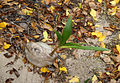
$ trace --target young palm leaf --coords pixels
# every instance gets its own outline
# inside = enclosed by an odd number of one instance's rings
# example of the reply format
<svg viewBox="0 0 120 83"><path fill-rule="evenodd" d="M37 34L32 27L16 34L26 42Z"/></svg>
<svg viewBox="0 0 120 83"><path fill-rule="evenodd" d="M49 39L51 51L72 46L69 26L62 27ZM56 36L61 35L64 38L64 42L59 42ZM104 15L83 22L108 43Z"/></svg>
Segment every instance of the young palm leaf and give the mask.
<svg viewBox="0 0 120 83"><path fill-rule="evenodd" d="M62 39L60 41L60 45L64 45L72 33L72 17L71 15L68 19L66 24L63 30L62 37Z"/></svg>
<svg viewBox="0 0 120 83"><path fill-rule="evenodd" d="M62 46L59 48L73 48L86 50L90 50L101 51L108 51L109 49L99 47L87 46Z"/></svg>

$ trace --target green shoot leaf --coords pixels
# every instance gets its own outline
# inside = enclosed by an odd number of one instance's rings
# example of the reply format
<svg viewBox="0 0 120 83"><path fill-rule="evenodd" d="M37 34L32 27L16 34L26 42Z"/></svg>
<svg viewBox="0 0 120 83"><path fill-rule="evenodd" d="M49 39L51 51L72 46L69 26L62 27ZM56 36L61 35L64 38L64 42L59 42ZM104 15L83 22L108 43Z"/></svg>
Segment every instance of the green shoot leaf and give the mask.
<svg viewBox="0 0 120 83"><path fill-rule="evenodd" d="M75 43L67 42L69 43L65 43L64 46L80 46L84 44L87 44L82 42L83 43Z"/></svg>
<svg viewBox="0 0 120 83"><path fill-rule="evenodd" d="M74 48L86 50L90 50L101 51L109 51L109 49L99 47L87 46L62 46L59 48Z"/></svg>
<svg viewBox="0 0 120 83"><path fill-rule="evenodd" d="M71 15L68 19L66 24L63 30L62 37L61 42L60 40L60 45L64 45L68 39L69 37L72 33L72 18Z"/></svg>
<svg viewBox="0 0 120 83"><path fill-rule="evenodd" d="M61 34L57 31L53 30L56 34L57 35L57 39L59 42L62 38Z"/></svg>

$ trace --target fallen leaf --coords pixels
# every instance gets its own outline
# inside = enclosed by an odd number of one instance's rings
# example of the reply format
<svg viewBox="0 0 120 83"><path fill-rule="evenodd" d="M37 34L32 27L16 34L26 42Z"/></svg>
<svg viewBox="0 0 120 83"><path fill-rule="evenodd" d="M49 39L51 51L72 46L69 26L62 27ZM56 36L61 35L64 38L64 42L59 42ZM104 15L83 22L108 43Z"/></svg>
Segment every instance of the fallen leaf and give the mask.
<svg viewBox="0 0 120 83"><path fill-rule="evenodd" d="M105 48L105 44L102 42L101 41L100 46L103 48Z"/></svg>
<svg viewBox="0 0 120 83"><path fill-rule="evenodd" d="M92 19L97 20L96 18L97 14L97 12L93 9L91 7L90 15L94 18Z"/></svg>
<svg viewBox="0 0 120 83"><path fill-rule="evenodd" d="M66 9L66 16L70 15L69 14L69 9Z"/></svg>
<svg viewBox="0 0 120 83"><path fill-rule="evenodd" d="M120 64L118 67L118 71L120 71Z"/></svg>
<svg viewBox="0 0 120 83"><path fill-rule="evenodd" d="M37 31L38 27L37 29L36 24L35 22L31 22L33 23L31 24L34 30L35 28Z"/></svg>
<svg viewBox="0 0 120 83"><path fill-rule="evenodd" d="M116 45L116 48L118 51L120 55L120 46L118 45Z"/></svg>
<svg viewBox="0 0 120 83"><path fill-rule="evenodd" d="M67 3L71 0L65 0L64 3Z"/></svg>
<svg viewBox="0 0 120 83"><path fill-rule="evenodd" d="M40 70L41 72L46 73L46 72L50 72L46 67L42 67Z"/></svg>
<svg viewBox="0 0 120 83"><path fill-rule="evenodd" d="M105 38L105 36L101 36L100 38L99 36L99 41L103 41Z"/></svg>
<svg viewBox="0 0 120 83"><path fill-rule="evenodd" d="M33 13L33 9L27 7L26 9L22 9L22 12L26 15L31 15Z"/></svg>
<svg viewBox="0 0 120 83"><path fill-rule="evenodd" d="M47 31L44 31L43 34L44 39L41 41L46 42L48 39L48 35Z"/></svg>
<svg viewBox="0 0 120 83"><path fill-rule="evenodd" d="M96 75L95 74L92 78L92 83L96 83L96 82L98 79Z"/></svg>
<svg viewBox="0 0 120 83"><path fill-rule="evenodd" d="M36 39L40 37L39 35L34 35L33 37Z"/></svg>
<svg viewBox="0 0 120 83"><path fill-rule="evenodd" d="M67 69L64 67L60 67L60 71L65 71L63 72L67 73Z"/></svg>
<svg viewBox="0 0 120 83"><path fill-rule="evenodd" d="M102 37L102 33L98 31L94 31L96 32L92 32L91 34L97 36L98 38Z"/></svg>
<svg viewBox="0 0 120 83"><path fill-rule="evenodd" d="M116 6L116 1L110 1L111 5L112 6Z"/></svg>
<svg viewBox="0 0 120 83"><path fill-rule="evenodd" d="M6 49L10 48L11 45L6 43L5 41L4 44L3 48Z"/></svg>
<svg viewBox="0 0 120 83"><path fill-rule="evenodd" d="M119 0L113 0L117 3L119 3Z"/></svg>
<svg viewBox="0 0 120 83"><path fill-rule="evenodd" d="M51 25L46 23L44 23L43 28L50 30L48 31L53 31L53 29Z"/></svg>
<svg viewBox="0 0 120 83"><path fill-rule="evenodd" d="M117 55L117 57L115 56L111 56L112 60L115 62L116 62L120 63L120 55Z"/></svg>
<svg viewBox="0 0 120 83"><path fill-rule="evenodd" d="M97 28L101 26L96 24L95 27L97 27Z"/></svg>
<svg viewBox="0 0 120 83"><path fill-rule="evenodd" d="M75 76L70 80L69 79L69 83L79 83L79 77Z"/></svg>
<svg viewBox="0 0 120 83"><path fill-rule="evenodd" d="M60 55L60 57L64 60L68 57L65 55Z"/></svg>
<svg viewBox="0 0 120 83"><path fill-rule="evenodd" d="M113 7L115 8L109 9L108 10L108 14L113 16L114 14L115 16L116 12L117 6Z"/></svg>
<svg viewBox="0 0 120 83"><path fill-rule="evenodd" d="M98 0L99 3L102 3L102 0Z"/></svg>
<svg viewBox="0 0 120 83"><path fill-rule="evenodd" d="M120 38L120 33L119 35L119 40Z"/></svg>
<svg viewBox="0 0 120 83"><path fill-rule="evenodd" d="M108 54L112 51L110 50L108 51L103 51L104 54Z"/></svg>
<svg viewBox="0 0 120 83"><path fill-rule="evenodd" d="M45 1L47 5L50 4L51 0L45 0Z"/></svg>
<svg viewBox="0 0 120 83"><path fill-rule="evenodd" d="M107 56L103 58L103 61L107 63L110 63L111 61L110 57L108 56Z"/></svg>
<svg viewBox="0 0 120 83"><path fill-rule="evenodd" d="M7 24L6 22L1 22L0 25L0 29L5 28Z"/></svg>
<svg viewBox="0 0 120 83"><path fill-rule="evenodd" d="M96 57L99 57L101 52L102 51L98 51L94 53L95 58Z"/></svg>
<svg viewBox="0 0 120 83"><path fill-rule="evenodd" d="M53 6L51 6L47 9L49 10L53 13L55 9L55 7Z"/></svg>

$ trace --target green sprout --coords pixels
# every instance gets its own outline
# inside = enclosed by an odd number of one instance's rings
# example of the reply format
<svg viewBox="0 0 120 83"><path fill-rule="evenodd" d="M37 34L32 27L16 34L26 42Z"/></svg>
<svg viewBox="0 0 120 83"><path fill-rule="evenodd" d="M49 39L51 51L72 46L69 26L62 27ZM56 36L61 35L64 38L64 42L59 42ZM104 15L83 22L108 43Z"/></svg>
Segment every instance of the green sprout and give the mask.
<svg viewBox="0 0 120 83"><path fill-rule="evenodd" d="M66 24L63 30L63 33L61 34L57 31L54 30L55 34L56 32L57 38L57 40L60 42L58 44L50 54L51 57L57 49L60 48L74 48L78 49L89 50L102 51L108 51L109 49L99 47L89 46L80 46L84 43L72 43L70 42L66 43L66 42L72 33L72 17L71 15L68 19Z"/></svg>

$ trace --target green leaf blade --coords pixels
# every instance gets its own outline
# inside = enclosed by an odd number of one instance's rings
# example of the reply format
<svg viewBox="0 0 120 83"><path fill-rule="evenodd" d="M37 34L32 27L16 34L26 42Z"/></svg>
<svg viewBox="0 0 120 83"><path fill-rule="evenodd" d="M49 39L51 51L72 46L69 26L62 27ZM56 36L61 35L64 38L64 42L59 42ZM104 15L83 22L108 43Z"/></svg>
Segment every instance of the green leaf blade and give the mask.
<svg viewBox="0 0 120 83"><path fill-rule="evenodd" d="M90 50L101 51L109 51L109 49L99 47L87 46L61 46L61 48L74 48L86 50Z"/></svg>
<svg viewBox="0 0 120 83"><path fill-rule="evenodd" d="M56 34L57 35L57 39L59 42L62 38L61 34L57 31L53 30Z"/></svg>
<svg viewBox="0 0 120 83"><path fill-rule="evenodd" d="M60 42L61 45L65 44L68 39L72 33L72 17L71 15L68 19L66 24L63 30L62 37L61 41Z"/></svg>
<svg viewBox="0 0 120 83"><path fill-rule="evenodd" d="M69 43L65 43L64 46L80 46L87 43L82 42L80 43L75 43L67 42Z"/></svg>

